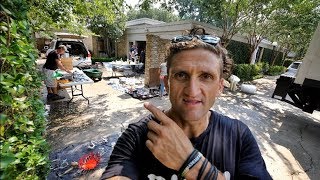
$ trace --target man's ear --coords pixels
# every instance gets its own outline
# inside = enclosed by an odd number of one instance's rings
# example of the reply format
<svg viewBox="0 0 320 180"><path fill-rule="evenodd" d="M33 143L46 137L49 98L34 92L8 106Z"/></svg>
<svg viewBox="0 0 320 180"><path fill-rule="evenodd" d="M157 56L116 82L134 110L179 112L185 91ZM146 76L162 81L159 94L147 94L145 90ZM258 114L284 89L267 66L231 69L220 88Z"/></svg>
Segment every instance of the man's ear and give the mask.
<svg viewBox="0 0 320 180"><path fill-rule="evenodd" d="M224 80L225 82L224 78L221 78L219 84L219 93L222 93L224 88Z"/></svg>
<svg viewBox="0 0 320 180"><path fill-rule="evenodd" d="M166 91L169 93L169 79L167 74L165 77L164 75L164 83Z"/></svg>

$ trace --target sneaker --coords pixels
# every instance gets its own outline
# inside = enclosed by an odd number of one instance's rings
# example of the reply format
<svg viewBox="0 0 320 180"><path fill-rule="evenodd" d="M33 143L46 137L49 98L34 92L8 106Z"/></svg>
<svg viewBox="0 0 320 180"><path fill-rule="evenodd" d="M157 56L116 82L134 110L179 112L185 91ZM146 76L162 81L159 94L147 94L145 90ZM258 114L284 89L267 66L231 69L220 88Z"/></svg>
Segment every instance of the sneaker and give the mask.
<svg viewBox="0 0 320 180"><path fill-rule="evenodd" d="M52 98L51 99L52 101L64 99L65 97L57 95L58 94L54 94Z"/></svg>

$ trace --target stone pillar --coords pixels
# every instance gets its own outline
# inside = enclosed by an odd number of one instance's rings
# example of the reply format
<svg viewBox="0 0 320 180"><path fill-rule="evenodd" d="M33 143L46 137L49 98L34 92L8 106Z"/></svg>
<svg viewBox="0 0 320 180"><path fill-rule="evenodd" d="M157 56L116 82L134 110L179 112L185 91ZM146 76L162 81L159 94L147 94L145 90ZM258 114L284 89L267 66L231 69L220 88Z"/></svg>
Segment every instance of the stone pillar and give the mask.
<svg viewBox="0 0 320 180"><path fill-rule="evenodd" d="M127 48L127 35L125 32L123 35L116 44L117 48L116 47L117 51L117 57L120 58L124 58L122 57L127 56L129 50ZM125 60L127 59L122 59Z"/></svg>
<svg viewBox="0 0 320 180"><path fill-rule="evenodd" d="M167 45L171 41L166 39L162 39L158 36L150 34L146 34L146 51L145 72L145 85L149 87L152 87L157 86L160 84L160 80L159 75L160 64L165 61L166 49Z"/></svg>

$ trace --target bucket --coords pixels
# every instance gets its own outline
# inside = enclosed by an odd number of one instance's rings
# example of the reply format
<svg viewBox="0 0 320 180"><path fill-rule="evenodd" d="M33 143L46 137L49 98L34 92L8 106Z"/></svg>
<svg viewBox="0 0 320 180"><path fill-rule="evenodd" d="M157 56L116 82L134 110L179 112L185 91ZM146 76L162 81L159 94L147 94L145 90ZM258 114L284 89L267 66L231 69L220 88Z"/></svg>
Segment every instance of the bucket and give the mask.
<svg viewBox="0 0 320 180"><path fill-rule="evenodd" d="M255 94L257 89L255 85L243 84L241 86L241 91L249 94Z"/></svg>

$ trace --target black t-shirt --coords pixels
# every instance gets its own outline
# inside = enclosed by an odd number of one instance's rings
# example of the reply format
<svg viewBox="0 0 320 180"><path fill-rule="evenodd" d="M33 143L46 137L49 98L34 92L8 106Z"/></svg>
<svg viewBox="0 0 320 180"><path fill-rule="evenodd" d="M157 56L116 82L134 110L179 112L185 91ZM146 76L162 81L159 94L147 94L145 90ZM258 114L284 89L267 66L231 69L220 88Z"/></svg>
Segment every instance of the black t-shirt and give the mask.
<svg viewBox="0 0 320 180"><path fill-rule="evenodd" d="M58 69L57 62L56 64L56 59L59 59L59 56L57 52L56 51L52 51L48 54L47 59L43 67L47 69L54 70Z"/></svg>
<svg viewBox="0 0 320 180"><path fill-rule="evenodd" d="M209 124L207 128L199 137L191 139L192 145L198 150L212 163L222 172L228 171L231 175L231 179L272 179L266 169L265 163L262 157L257 143L248 127L240 121L224 116L213 111L212 111ZM148 129L146 123L154 117L149 116L136 123L131 124L118 140L116 146L115 146L105 171L102 176L103 179L115 176L125 176L134 179L148 179L148 175L153 174L170 180L173 175L178 175L177 171L168 168L161 164L153 155L145 145Z"/></svg>

